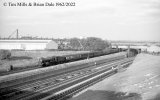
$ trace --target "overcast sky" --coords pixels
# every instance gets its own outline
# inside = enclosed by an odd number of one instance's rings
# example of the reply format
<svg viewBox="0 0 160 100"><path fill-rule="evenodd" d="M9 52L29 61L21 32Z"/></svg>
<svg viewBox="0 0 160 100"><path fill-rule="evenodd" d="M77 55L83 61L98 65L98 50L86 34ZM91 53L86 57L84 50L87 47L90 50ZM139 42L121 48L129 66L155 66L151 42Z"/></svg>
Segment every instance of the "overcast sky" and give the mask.
<svg viewBox="0 0 160 100"><path fill-rule="evenodd" d="M34 36L42 37L65 38L69 38L76 37L80 38L91 37L99 37L103 39L112 40L151 40L160 41L160 0L57 0L58 1L71 1L76 3L76 7L17 7L4 7L2 3L9 1L16 2L24 1L24 0L5 0L1 0L0 9L0 37L7 37L18 28L21 36L31 35ZM35 1L36 2L56 2L56 0L25 0L26 1L29 2Z"/></svg>

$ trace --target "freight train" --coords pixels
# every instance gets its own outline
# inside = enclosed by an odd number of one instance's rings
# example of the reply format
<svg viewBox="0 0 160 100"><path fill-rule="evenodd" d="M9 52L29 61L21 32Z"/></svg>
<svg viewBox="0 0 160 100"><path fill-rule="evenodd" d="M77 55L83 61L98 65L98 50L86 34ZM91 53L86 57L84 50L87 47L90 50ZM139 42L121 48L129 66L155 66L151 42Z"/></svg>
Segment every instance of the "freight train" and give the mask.
<svg viewBox="0 0 160 100"><path fill-rule="evenodd" d="M43 58L40 59L39 64L41 67L45 67L55 65L64 63L71 62L79 60L87 59L100 56L111 54L116 53L120 51L120 49L110 49L112 50L100 51L94 51L85 53L81 53L68 55L58 56L54 56Z"/></svg>

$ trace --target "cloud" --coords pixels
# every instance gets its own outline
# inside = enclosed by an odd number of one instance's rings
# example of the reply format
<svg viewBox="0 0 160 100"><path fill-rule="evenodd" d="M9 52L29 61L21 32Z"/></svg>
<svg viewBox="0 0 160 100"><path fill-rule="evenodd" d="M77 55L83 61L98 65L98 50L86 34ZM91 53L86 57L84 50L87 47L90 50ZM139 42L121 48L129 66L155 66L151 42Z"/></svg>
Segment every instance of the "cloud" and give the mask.
<svg viewBox="0 0 160 100"><path fill-rule="evenodd" d="M125 39L125 38L136 39L138 35L142 40L146 32L148 40L153 30L152 27L159 28L154 26L159 25L160 21L160 12L159 10L160 0L97 0L72 0L77 3L75 7L29 7L31 8L25 7L11 7L0 9L3 10L3 15L0 16L0 21L2 21L4 25L3 24L3 29L5 30L9 29L15 30L12 28L19 27L23 29L28 33L44 33L46 34L41 34L41 36L46 35L51 36L50 32L61 33L59 36L66 36L65 32L66 33L71 33L71 35L66 35L69 36L78 36L77 34L85 33L89 33L91 34L86 34L84 35L91 36L98 36L103 38L118 39L118 38ZM47 1L42 0L37 0L38 3L38 1L45 2ZM157 28L153 31L159 33L158 32ZM53 2L57 0L49 0L49 2L51 1ZM126 37L127 35L128 33L130 37ZM0 32L2 32L1 28ZM35 0L30 0L33 1ZM60 0L63 1L65 0Z"/></svg>

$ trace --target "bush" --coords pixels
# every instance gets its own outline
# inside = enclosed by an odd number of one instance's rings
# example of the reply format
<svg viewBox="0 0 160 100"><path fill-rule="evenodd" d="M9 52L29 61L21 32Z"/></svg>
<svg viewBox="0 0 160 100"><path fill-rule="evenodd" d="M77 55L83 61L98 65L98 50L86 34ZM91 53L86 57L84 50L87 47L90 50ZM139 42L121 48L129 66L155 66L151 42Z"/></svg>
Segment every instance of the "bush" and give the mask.
<svg viewBox="0 0 160 100"><path fill-rule="evenodd" d="M7 59L11 57L11 52L8 50L0 50L0 60Z"/></svg>

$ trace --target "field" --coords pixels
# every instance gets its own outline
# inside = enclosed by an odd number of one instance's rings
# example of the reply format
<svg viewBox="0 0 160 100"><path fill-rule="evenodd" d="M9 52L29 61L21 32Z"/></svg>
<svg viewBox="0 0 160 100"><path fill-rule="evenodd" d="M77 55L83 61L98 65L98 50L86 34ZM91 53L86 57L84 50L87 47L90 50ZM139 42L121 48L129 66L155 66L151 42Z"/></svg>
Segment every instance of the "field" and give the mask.
<svg viewBox="0 0 160 100"><path fill-rule="evenodd" d="M44 57L54 56L58 56L70 54L74 54L78 53L89 52L87 51L17 51L13 50L15 51L11 51L11 58L9 59L4 60L0 60L0 72L2 71L6 71L10 68L11 64L14 68L15 69L21 69L27 67L36 67L38 66L39 58Z"/></svg>

